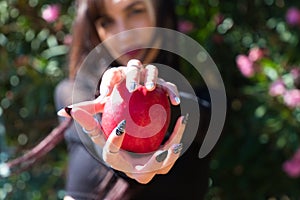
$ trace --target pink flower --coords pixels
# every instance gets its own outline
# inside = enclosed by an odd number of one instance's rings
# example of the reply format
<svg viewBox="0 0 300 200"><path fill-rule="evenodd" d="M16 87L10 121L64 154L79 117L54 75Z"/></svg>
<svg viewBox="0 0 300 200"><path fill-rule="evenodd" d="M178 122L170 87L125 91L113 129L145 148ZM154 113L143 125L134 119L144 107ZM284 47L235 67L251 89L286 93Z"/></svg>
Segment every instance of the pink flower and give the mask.
<svg viewBox="0 0 300 200"><path fill-rule="evenodd" d="M50 23L53 22L58 19L58 18L60 14L60 6L56 4L52 4L54 5L48 5L43 9L42 14L42 18L46 21Z"/></svg>
<svg viewBox="0 0 300 200"><path fill-rule="evenodd" d="M284 171L291 177L296 178L300 176L300 149L298 149L290 160L287 160L287 161L283 163L283 171Z"/></svg>
<svg viewBox="0 0 300 200"><path fill-rule="evenodd" d="M296 89L294 89L286 91L283 97L284 99L284 103L288 106L292 108L294 108L300 106L300 90Z"/></svg>
<svg viewBox="0 0 300 200"><path fill-rule="evenodd" d="M300 175L300 160L290 160L286 161L283 165L283 169L290 177L295 178L299 177Z"/></svg>
<svg viewBox="0 0 300 200"><path fill-rule="evenodd" d="M294 86L298 89L300 89L300 68L293 68L290 72L293 78L294 84Z"/></svg>
<svg viewBox="0 0 300 200"><path fill-rule="evenodd" d="M298 8L292 7L290 8L289 8L286 14L286 19L287 23L294 26L295 25L299 25L300 23L300 12Z"/></svg>
<svg viewBox="0 0 300 200"><path fill-rule="evenodd" d="M292 68L294 69L290 69L292 70L290 71L292 75L293 79L298 79L300 76L300 68Z"/></svg>
<svg viewBox="0 0 300 200"><path fill-rule="evenodd" d="M178 30L183 33L187 33L191 32L194 28L194 24L192 22L185 20L181 21L180 21L178 25Z"/></svg>
<svg viewBox="0 0 300 200"><path fill-rule="evenodd" d="M269 89L269 94L272 96L276 96L283 95L285 93L286 89L284 82L280 79L279 79L275 81L271 84L271 85Z"/></svg>
<svg viewBox="0 0 300 200"><path fill-rule="evenodd" d="M253 76L255 71L254 68L254 63L247 57L249 56L243 55L238 55L236 59L237 66L242 74L246 77L251 77Z"/></svg>
<svg viewBox="0 0 300 200"><path fill-rule="evenodd" d="M64 39L64 44L66 45L70 45L72 42L72 38L73 40L72 35L69 34L65 36Z"/></svg>
<svg viewBox="0 0 300 200"><path fill-rule="evenodd" d="M263 49L262 49L258 47L253 47L255 48L251 48L249 52L249 55L248 56L250 60L254 62L258 61L263 58L264 54L264 53Z"/></svg>

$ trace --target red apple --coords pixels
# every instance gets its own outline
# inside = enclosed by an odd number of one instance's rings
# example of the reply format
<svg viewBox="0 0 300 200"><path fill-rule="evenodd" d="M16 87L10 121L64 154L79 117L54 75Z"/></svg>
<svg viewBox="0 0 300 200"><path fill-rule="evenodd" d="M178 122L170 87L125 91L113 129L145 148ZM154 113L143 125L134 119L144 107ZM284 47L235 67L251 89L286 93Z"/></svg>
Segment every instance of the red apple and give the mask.
<svg viewBox="0 0 300 200"><path fill-rule="evenodd" d="M118 123L125 119L126 121L125 136L121 148L127 151L138 153L148 153L157 150L161 144L164 138L170 123L170 103L166 91L159 85L157 85L155 90L148 92L144 86L139 86L135 92L131 93L126 89L125 82L123 82L115 88L105 105L102 117L102 127L107 138Z"/></svg>

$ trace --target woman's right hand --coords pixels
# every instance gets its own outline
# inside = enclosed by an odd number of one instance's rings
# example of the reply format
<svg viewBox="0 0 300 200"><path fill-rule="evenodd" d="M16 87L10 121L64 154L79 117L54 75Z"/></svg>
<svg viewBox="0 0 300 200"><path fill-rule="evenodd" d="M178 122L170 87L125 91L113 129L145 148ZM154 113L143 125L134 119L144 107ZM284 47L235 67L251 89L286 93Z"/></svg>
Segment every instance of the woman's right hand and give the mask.
<svg viewBox="0 0 300 200"><path fill-rule="evenodd" d="M162 79L158 78L158 70L156 66L150 64L145 66L138 60L133 59L128 62L127 66L123 66L119 67L111 68L104 73L100 87L100 94L104 96L109 96L115 86L125 79L126 83L126 87L129 92L133 92L137 89L139 85L144 85L148 91L153 91L158 83L167 91L170 101L174 105L178 105L180 102L179 94L177 88L173 83L167 82Z"/></svg>
<svg viewBox="0 0 300 200"><path fill-rule="evenodd" d="M166 91L169 97L170 101L172 105L179 105L180 103L179 93L176 86L173 83L167 82L160 78L158 78L158 69L153 65L148 65L144 67L140 61L135 59L133 59L128 62L127 67L123 66L108 69L103 75L100 87L100 96L95 99L96 100L82 102L75 104L69 106L64 109L61 109L58 113L59 116L70 117L69 110L74 108L83 110L87 112L92 115L94 115L98 113L102 113L105 103L112 92L114 87L123 81L126 81L126 87L129 92L133 92L137 89L139 84L144 84L144 85L148 91L154 90L157 84L160 84Z"/></svg>

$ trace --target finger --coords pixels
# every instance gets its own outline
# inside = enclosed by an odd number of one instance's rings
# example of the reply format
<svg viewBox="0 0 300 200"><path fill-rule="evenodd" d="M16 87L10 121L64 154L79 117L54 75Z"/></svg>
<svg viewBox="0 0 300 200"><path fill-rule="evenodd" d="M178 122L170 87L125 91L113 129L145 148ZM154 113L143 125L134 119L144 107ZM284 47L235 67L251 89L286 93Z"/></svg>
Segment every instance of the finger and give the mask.
<svg viewBox="0 0 300 200"><path fill-rule="evenodd" d="M123 121L121 121L109 136L106 143L105 147L108 152L113 153L117 153L119 150L122 144L124 137L126 122L124 119Z"/></svg>
<svg viewBox="0 0 300 200"><path fill-rule="evenodd" d="M157 173L157 171L161 169L163 165L164 161L168 155L168 151L167 150L165 151L158 151L154 154L153 155L145 165L139 165L135 166L135 172L133 173L127 173L129 177L130 177L136 180L140 183L145 184L151 181L153 178Z"/></svg>
<svg viewBox="0 0 300 200"><path fill-rule="evenodd" d="M57 114L59 116L68 118L72 118L71 113L70 113L72 109L72 107L71 109L68 105L68 107L63 108L58 111Z"/></svg>
<svg viewBox="0 0 300 200"><path fill-rule="evenodd" d="M180 143L182 137L188 120L188 114L187 114L184 116L179 117L176 123L170 138L168 140L164 145L163 148L165 149L169 149L173 144L177 144Z"/></svg>
<svg viewBox="0 0 300 200"><path fill-rule="evenodd" d="M104 149L102 153L103 160L111 167L116 170L121 171L125 173L131 174L134 169L132 165L124 158L122 153L121 151L114 153L115 152L110 152L105 149Z"/></svg>
<svg viewBox="0 0 300 200"><path fill-rule="evenodd" d="M140 72L143 67L141 62L139 60L133 59L128 62L126 70L126 88L127 88L129 92L134 92L137 88L141 80L140 77Z"/></svg>
<svg viewBox="0 0 300 200"><path fill-rule="evenodd" d="M170 100L173 106L174 105L178 105L180 104L180 100L179 93L175 84L168 82L163 81L165 80L159 79L157 80L157 84L163 85L161 86L164 88L165 88L169 96Z"/></svg>
<svg viewBox="0 0 300 200"><path fill-rule="evenodd" d="M73 108L70 113L73 118L85 129L88 130L92 130L96 128L99 124L91 114L80 108Z"/></svg>
<svg viewBox="0 0 300 200"><path fill-rule="evenodd" d="M147 90L150 91L154 90L155 88L158 76L158 69L153 65L147 65L145 68L145 77L144 84Z"/></svg>
<svg viewBox="0 0 300 200"><path fill-rule="evenodd" d="M121 151L115 152L110 152L106 149L105 148L102 152L102 156L104 161L111 167L116 170L121 171L127 174L131 174L134 169L132 165L128 160L124 158L122 153Z"/></svg>
<svg viewBox="0 0 300 200"><path fill-rule="evenodd" d="M104 145L104 141L102 128L98 121L89 113L79 108L74 108L70 112L73 118L83 127L83 131L87 134L88 134L92 141L98 145L102 146Z"/></svg>
<svg viewBox="0 0 300 200"><path fill-rule="evenodd" d="M126 121L122 120L118 125L112 132L108 138L104 147L103 150L102 157L103 155L103 160L113 168L124 172L131 172L133 169L132 165L124 158L121 151L120 150L124 137Z"/></svg>
<svg viewBox="0 0 300 200"><path fill-rule="evenodd" d="M123 67L119 67L117 68L112 68L106 71L103 75L102 80L100 86L100 95L103 96L107 96L111 93L114 86L122 81L125 77L123 73Z"/></svg>
<svg viewBox="0 0 300 200"><path fill-rule="evenodd" d="M105 96L102 96L102 95L98 97L95 100L91 101L86 101L71 105L64 108L58 111L57 113L60 117L61 116L70 118L71 117L71 113L70 113L73 108L78 108L84 110L92 115L94 115L97 113L98 113L102 112L106 101Z"/></svg>
<svg viewBox="0 0 300 200"><path fill-rule="evenodd" d="M151 173L156 173L157 170L161 169L162 165L163 165L163 161L165 160L168 155L168 150L160 150L158 151L152 155L152 157L143 165L138 165L135 167L136 171L136 173L142 173L140 174Z"/></svg>
<svg viewBox="0 0 300 200"><path fill-rule="evenodd" d="M170 149L169 147L168 154L168 155L164 162L162 168L156 173L161 174L167 174L171 169L180 155L180 153L183 147L183 144L181 143L177 144L173 144Z"/></svg>
<svg viewBox="0 0 300 200"><path fill-rule="evenodd" d="M131 178L136 180L138 182L142 184L146 184L150 182L156 174L157 173L137 173L139 174L126 173L127 176Z"/></svg>

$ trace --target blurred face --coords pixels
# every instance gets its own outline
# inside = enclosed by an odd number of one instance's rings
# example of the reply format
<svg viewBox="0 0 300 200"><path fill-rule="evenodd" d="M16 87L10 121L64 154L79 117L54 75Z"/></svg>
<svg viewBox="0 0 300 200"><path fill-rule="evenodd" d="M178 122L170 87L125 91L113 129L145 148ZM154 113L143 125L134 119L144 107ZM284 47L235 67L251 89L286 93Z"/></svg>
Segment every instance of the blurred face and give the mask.
<svg viewBox="0 0 300 200"><path fill-rule="evenodd" d="M145 31L142 29L138 29L133 31L127 32L130 30L138 28L151 27L155 27L155 20L154 7L151 0L104 0L105 10L106 12L96 20L95 24L99 37L101 41L106 41L106 46L110 52L122 65L126 65L130 59L138 59L144 62L150 62L154 59L156 55L155 50L148 51L140 48L144 46L151 43L153 36L153 32ZM115 36L113 40L108 40L106 40L113 36Z"/></svg>

